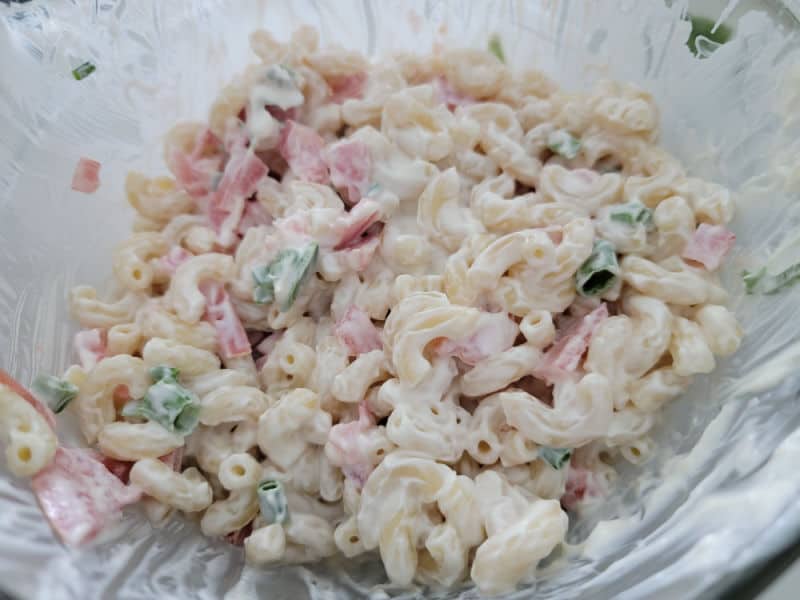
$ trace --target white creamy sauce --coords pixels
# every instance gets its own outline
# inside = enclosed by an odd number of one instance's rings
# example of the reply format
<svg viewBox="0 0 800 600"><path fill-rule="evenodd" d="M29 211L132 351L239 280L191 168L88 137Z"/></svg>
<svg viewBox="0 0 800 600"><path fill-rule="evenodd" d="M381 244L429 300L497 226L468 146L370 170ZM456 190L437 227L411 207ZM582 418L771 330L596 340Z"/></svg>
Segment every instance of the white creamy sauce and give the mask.
<svg viewBox="0 0 800 600"><path fill-rule="evenodd" d="M304 101L304 96L298 88L294 77L286 68L279 65L273 65L266 72L264 82L253 86L249 96L247 116L247 131L252 140L254 146L263 145L270 147L277 145L280 129L280 122L276 119L266 110L265 106L276 106L284 110L302 105Z"/></svg>
<svg viewBox="0 0 800 600"><path fill-rule="evenodd" d="M786 380L791 375L800 373L800 342L791 345L769 361L753 370L741 384L738 389L740 396L762 393L776 386Z"/></svg>
<svg viewBox="0 0 800 600"><path fill-rule="evenodd" d="M401 201L413 201L416 209L416 201L431 177L435 172L431 164L419 159L411 159L401 152L397 151L388 156L387 161L378 163L373 166L373 175L375 182L396 194Z"/></svg>
<svg viewBox="0 0 800 600"><path fill-rule="evenodd" d="M751 431L739 436L735 451L726 450L726 444L730 431L742 417L760 403L759 394L776 387L798 371L800 363L800 344L796 342L756 369L737 387L733 396L706 428L698 442L688 454L675 457L666 463L659 478L652 477L640 480L640 489L654 488L646 496L641 514L599 523L582 545L567 550L580 548L585 558L599 560L632 543L637 546L637 564L642 564L692 540L692 546L666 571L662 571L658 577L666 583L678 576L696 575L700 580L715 572L715 578L742 568L762 550L740 551L741 540L769 538L775 543L788 540L791 533L775 526L800 492L800 479L787 477L800 461L800 430L794 431L780 443L765 464L761 465L762 437ZM621 577L626 572L637 569L620 558L598 576L597 583ZM748 478L739 484L727 486L725 482L735 475L740 477L749 473ZM687 500L669 515L670 507L680 495L688 495ZM635 597L637 590L635 586L625 593ZM747 519L736 518L747 514Z"/></svg>

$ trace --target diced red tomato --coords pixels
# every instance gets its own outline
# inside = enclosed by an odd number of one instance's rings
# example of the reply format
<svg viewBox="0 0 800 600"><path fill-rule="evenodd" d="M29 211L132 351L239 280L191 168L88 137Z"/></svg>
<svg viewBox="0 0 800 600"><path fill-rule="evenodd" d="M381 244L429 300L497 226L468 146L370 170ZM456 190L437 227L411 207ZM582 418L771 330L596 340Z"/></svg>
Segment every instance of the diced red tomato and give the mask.
<svg viewBox="0 0 800 600"><path fill-rule="evenodd" d="M99 173L101 164L97 161L83 157L79 159L74 172L71 186L73 190L89 194L94 192L98 189L100 184L99 177Z"/></svg>
<svg viewBox="0 0 800 600"><path fill-rule="evenodd" d="M357 421L337 424L332 427L329 434L328 442L341 462L340 467L347 478L355 482L359 488L363 486L374 468L371 458L366 451L367 444L364 438L375 425L375 419L368 407L366 401L360 401L359 406L359 417Z"/></svg>
<svg viewBox="0 0 800 600"><path fill-rule="evenodd" d="M369 187L372 168L372 160L367 146L363 142L352 140L345 140L329 147L326 152L326 158L330 173L331 182L345 197L350 205L358 202L366 192Z"/></svg>
<svg viewBox="0 0 800 600"><path fill-rule="evenodd" d="M502 352L512 347L519 332L517 325L505 314L495 313L491 317L492 321L469 337L461 340L455 340L444 338L434 345L434 352L439 356L456 356L463 362L470 365L474 365L483 360L498 353Z"/></svg>
<svg viewBox="0 0 800 600"><path fill-rule="evenodd" d="M543 228L545 233L546 233L552 242L556 245L560 244L563 240L563 228L560 226L550 226Z"/></svg>
<svg viewBox="0 0 800 600"><path fill-rule="evenodd" d="M710 225L702 222L697 228L694 234L687 244L682 254L682 258L700 263L709 271L713 271L719 268L724 258L734 245L736 237L732 232L722 225Z"/></svg>
<svg viewBox="0 0 800 600"><path fill-rule="evenodd" d="M380 206L374 201L365 199L358 203L345 217L346 221L341 221L344 225L339 240L334 247L335 251L356 247L363 241L362 237L373 225L379 221L381 215Z"/></svg>
<svg viewBox="0 0 800 600"><path fill-rule="evenodd" d="M75 334L74 343L75 350L78 356L79 362L84 369L89 370L93 368L98 362L104 358L106 351L106 331L99 329L93 329L89 330L82 330Z"/></svg>
<svg viewBox="0 0 800 600"><path fill-rule="evenodd" d="M203 197L211 191L211 183L216 173L218 173L220 162L220 158L212 158L192 160L188 155L176 153L172 160L172 169L177 181L189 195L195 198Z"/></svg>
<svg viewBox="0 0 800 600"><path fill-rule="evenodd" d="M185 152L175 149L167 158L168 166L175 176L179 184L193 197L198 198L207 195L211 190L211 183L215 175L219 172L222 158L220 153L221 142L208 128L198 132L190 150Z"/></svg>
<svg viewBox="0 0 800 600"><path fill-rule="evenodd" d="M223 358L231 358L251 354L251 348L246 332L223 284L217 281L210 280L201 283L200 288L206 299L206 310L205 319L214 326L216 330L220 353Z"/></svg>
<svg viewBox="0 0 800 600"><path fill-rule="evenodd" d="M224 172L212 201L218 209L230 209L235 198L240 197L246 198L255 193L258 184L268 173L268 167L256 154L241 146L237 146L232 151Z"/></svg>
<svg viewBox="0 0 800 600"><path fill-rule="evenodd" d="M349 351L350 355L354 356L382 348L382 344L379 331L375 326L366 312L352 304L335 327L335 332L337 337Z"/></svg>
<svg viewBox="0 0 800 600"><path fill-rule="evenodd" d="M218 235L219 245L227 247L232 246L238 239L237 235L246 206L246 199L255 193L258 183L268 174L269 168L252 149L247 147L247 139L238 129L231 142L229 157L218 185L207 204L207 213L210 224Z"/></svg>
<svg viewBox="0 0 800 600"><path fill-rule="evenodd" d="M179 266L194 256L192 253L179 246L173 246L168 253L160 258L158 262L160 268L166 273L173 275Z"/></svg>
<svg viewBox="0 0 800 600"><path fill-rule="evenodd" d="M365 85L367 81L367 75L364 71L356 74L340 76L327 80L331 90L330 101L339 104L348 99L363 98Z"/></svg>
<svg viewBox="0 0 800 600"><path fill-rule="evenodd" d="M576 509L579 504L585 500L602 497L606 492L604 484L594 472L581 466L570 464L565 487L565 491L561 499L561 503L565 510L571 511Z"/></svg>
<svg viewBox="0 0 800 600"><path fill-rule="evenodd" d="M76 547L92 540L109 524L120 517L120 511L124 506L137 502L141 497L141 491L133 486L127 486L101 462L101 457L95 452L87 449L59 447L52 462L32 478L31 485L44 514L56 534L67 546Z"/></svg>
<svg viewBox="0 0 800 600"><path fill-rule="evenodd" d="M362 272L368 267L374 256L380 244L380 239L378 235L371 235L367 231L368 235L359 238L346 248L330 254L331 259L338 263L343 270L348 270L356 272ZM373 227L380 225L380 223L375 223Z"/></svg>
<svg viewBox="0 0 800 600"><path fill-rule="evenodd" d="M122 483L127 484L129 483L129 475L134 463L130 461L124 461L111 458L106 456L102 456L101 461L106 468L119 479Z"/></svg>
<svg viewBox="0 0 800 600"><path fill-rule="evenodd" d="M241 220L237 228L237 233L243 236L250 227L265 225L270 225L273 220L271 216L263 206L256 200L251 200L246 203Z"/></svg>
<svg viewBox="0 0 800 600"><path fill-rule="evenodd" d="M328 168L323 157L323 151L325 144L324 140L314 129L291 120L284 125L282 130L279 145L279 151L281 155L287 162L294 174L301 180L324 184L328 182L329 177Z"/></svg>
<svg viewBox="0 0 800 600"><path fill-rule="evenodd" d="M562 381L578 368L581 359L588 348L593 332L600 323L608 317L607 305L603 303L572 326L571 331L565 332L544 354L541 362L535 369L533 374L551 384Z"/></svg>
<svg viewBox="0 0 800 600"><path fill-rule="evenodd" d="M285 110L277 106L271 105L267 105L266 109L274 118L282 122L285 122L289 120L296 120L298 115L298 111L297 107L293 107Z"/></svg>
<svg viewBox="0 0 800 600"><path fill-rule="evenodd" d="M445 104L450 110L454 110L457 106L464 106L474 104L475 100L470 96L462 93L455 89L445 77L439 76L434 81L435 88L437 92L441 102Z"/></svg>
<svg viewBox="0 0 800 600"><path fill-rule="evenodd" d="M243 546L244 540L250 536L252 532L252 521L251 521L239 530L230 533L224 536L224 539L229 543L235 546Z"/></svg>
<svg viewBox="0 0 800 600"><path fill-rule="evenodd" d="M171 467L174 471L180 473L184 454L184 447L179 447L167 454L159 457L159 461L160 460Z"/></svg>
<svg viewBox="0 0 800 600"><path fill-rule="evenodd" d="M0 383L10 388L13 392L21 397L25 400L41 415L54 431L56 430L56 421L55 416L51 409L45 404L41 402L9 374L0 368Z"/></svg>

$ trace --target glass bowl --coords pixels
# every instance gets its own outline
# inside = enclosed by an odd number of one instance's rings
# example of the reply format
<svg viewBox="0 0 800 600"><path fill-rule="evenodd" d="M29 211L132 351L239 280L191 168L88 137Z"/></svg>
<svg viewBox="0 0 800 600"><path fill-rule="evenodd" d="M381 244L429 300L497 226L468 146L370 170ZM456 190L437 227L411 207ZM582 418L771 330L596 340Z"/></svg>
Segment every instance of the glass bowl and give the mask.
<svg viewBox="0 0 800 600"><path fill-rule="evenodd" d="M510 65L540 67L567 88L581 89L602 77L633 81L653 93L661 109L663 145L682 160L691 174L722 183L737 192L736 246L723 278L747 337L740 350L668 408L656 431L660 452L645 466L627 469L609 500L570 524L570 552L541 569L534 583L511 596L521 598L689 598L715 594L797 538L800 528L800 479L795 475L800 456L798 287L774 296L745 296L739 272L760 264L780 246L779 261L797 260L800 249L793 236L800 220L799 175L800 76L794 3L589 0L579 2L331 0L258 1L188 0L13 1L0 5L0 301L0 365L26 384L39 372L60 372L68 363L71 337L76 328L67 314L66 291L80 281L102 286L110 274L110 248L128 232L133 215L124 198L123 183L126 171L164 172L159 139L176 121L203 117L222 84L251 61L247 33L262 26L283 40L301 22L317 26L324 44L336 43L375 56L396 50L426 51L448 45L484 46L491 33L501 36ZM71 551L55 541L27 486L0 467L0 588L20 598L292 598L413 597L423 591L393 589L372 559L268 569L245 568L241 550L200 536L196 523L178 519L157 532L135 511L101 543ZM686 11L733 25L734 37L722 46L700 39L697 57L685 45L691 28ZM102 186L95 195L82 195L69 190L72 170L81 155L102 161ZM428 597L475 598L478 593L468 588L424 592ZM70 71L87 59L98 67L91 77L76 82Z"/></svg>

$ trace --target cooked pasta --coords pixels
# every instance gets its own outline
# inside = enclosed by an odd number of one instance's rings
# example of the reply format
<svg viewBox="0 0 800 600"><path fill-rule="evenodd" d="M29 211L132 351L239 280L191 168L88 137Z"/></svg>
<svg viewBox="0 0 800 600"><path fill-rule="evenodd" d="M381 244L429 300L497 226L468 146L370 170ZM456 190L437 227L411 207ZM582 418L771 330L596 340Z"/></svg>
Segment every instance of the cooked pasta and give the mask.
<svg viewBox="0 0 800 600"><path fill-rule="evenodd" d="M659 114L652 96L633 85L602 81L587 92L566 92L536 69L517 73L491 52L451 48L428 57L399 55L375 64L347 48L321 48L316 30L304 26L283 43L260 30L249 37L259 61L228 83L211 107L207 122L178 123L166 136L163 153L172 177L129 173L124 190L137 215L132 234L110 255L117 293L102 301L93 287L78 286L69 293L70 310L84 329L74 338L79 363L46 382L60 412L71 400L90 452L59 447L51 411L0 376L0 431L12 473L33 477L37 495L61 483L68 491L92 481L117 509L141 498L149 519L160 525L174 512L196 513L203 533L244 545L246 559L257 565L309 562L340 553L349 558L377 551L392 583L451 586L469 578L486 594L506 592L535 575L537 564L564 541L570 513L606 490L616 474L602 453L639 465L653 454L656 442L650 431L662 407L739 346L743 335L715 273L732 244L733 197L720 185L687 176L678 161L657 146ZM84 538L103 524L90 522L90 529L65 532L64 539ZM55 527L84 526L93 513Z"/></svg>

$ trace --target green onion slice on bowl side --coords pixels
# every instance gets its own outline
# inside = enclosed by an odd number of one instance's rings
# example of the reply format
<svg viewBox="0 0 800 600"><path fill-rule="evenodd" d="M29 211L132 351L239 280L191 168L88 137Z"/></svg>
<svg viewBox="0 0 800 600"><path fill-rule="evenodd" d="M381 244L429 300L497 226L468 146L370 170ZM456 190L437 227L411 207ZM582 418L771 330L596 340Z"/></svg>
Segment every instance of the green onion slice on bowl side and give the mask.
<svg viewBox="0 0 800 600"><path fill-rule="evenodd" d="M796 263L775 275L768 273L767 267L763 267L755 271L743 271L742 276L745 286L747 294L763 294L768 295L775 294L799 282L800 282L800 263Z"/></svg>
<svg viewBox="0 0 800 600"><path fill-rule="evenodd" d="M506 60L501 40L498 34L494 34L489 38L488 45L488 51L492 54L499 60L505 64Z"/></svg>
<svg viewBox="0 0 800 600"><path fill-rule="evenodd" d="M72 70L72 74L75 80L79 81L87 77L96 70L95 65L87 61Z"/></svg>

